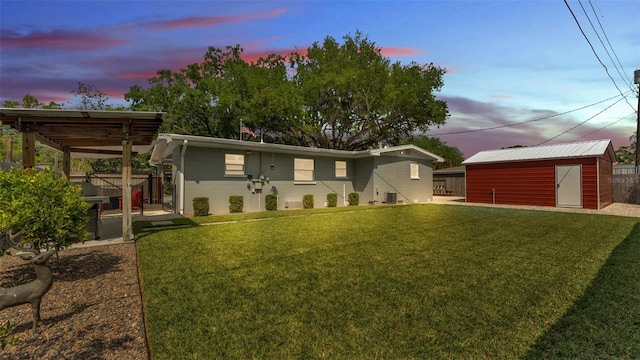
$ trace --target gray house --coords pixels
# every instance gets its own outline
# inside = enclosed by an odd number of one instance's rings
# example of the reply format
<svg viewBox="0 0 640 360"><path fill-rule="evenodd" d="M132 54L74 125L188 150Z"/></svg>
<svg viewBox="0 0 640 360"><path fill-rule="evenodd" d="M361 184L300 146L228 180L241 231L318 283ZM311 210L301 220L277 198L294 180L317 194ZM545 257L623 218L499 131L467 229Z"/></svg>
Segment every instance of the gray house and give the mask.
<svg viewBox="0 0 640 360"><path fill-rule="evenodd" d="M346 206L349 192L360 193L360 203L421 203L433 201L432 162L443 162L442 158L413 145L358 151L344 151L186 135L160 134L155 144L150 160L152 164L171 164L175 198L176 212L187 215L193 214L192 198L202 196L209 197L210 213L225 213L229 211L229 195L243 195L245 211L265 211L265 196L272 193L278 195L278 209L301 208L303 196L308 193L314 195L314 207L324 207L328 193L337 193L339 206Z"/></svg>

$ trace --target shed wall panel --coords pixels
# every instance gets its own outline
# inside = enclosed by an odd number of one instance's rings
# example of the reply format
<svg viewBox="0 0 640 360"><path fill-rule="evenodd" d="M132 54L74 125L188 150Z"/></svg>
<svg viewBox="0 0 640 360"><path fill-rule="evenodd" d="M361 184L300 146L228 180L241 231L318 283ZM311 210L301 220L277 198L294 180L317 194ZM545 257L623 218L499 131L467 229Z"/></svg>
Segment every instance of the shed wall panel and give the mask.
<svg viewBox="0 0 640 360"><path fill-rule="evenodd" d="M596 158L583 158L579 159L568 159L480 164L466 165L466 198L468 202L544 206L556 206L556 190L555 169L556 165L582 165L583 208L597 208L598 203L597 188L597 177Z"/></svg>
<svg viewBox="0 0 640 360"><path fill-rule="evenodd" d="M601 157L599 162L600 170L599 186L600 200L600 208L603 208L613 203L613 183L612 179L613 169L613 160L607 153Z"/></svg>

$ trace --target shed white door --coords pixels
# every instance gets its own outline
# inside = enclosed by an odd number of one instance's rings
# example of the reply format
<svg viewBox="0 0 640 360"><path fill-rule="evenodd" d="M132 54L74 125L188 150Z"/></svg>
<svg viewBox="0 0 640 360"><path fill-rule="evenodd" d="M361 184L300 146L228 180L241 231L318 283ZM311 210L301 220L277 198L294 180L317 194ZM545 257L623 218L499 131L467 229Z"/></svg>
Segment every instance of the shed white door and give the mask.
<svg viewBox="0 0 640 360"><path fill-rule="evenodd" d="M556 207L582 207L582 186L581 188L582 180L581 165L564 165L560 166L556 166Z"/></svg>

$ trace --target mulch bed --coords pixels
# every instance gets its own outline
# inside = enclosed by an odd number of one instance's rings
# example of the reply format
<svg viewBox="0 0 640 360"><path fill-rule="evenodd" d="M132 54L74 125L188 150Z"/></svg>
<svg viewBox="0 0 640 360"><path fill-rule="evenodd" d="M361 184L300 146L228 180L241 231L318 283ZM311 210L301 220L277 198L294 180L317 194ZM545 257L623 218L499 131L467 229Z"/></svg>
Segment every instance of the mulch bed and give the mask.
<svg viewBox="0 0 640 360"><path fill-rule="evenodd" d="M31 308L29 304L0 310L0 326L8 320L16 326L9 335L19 341L19 345L10 345L0 352L1 359L149 359L143 318L142 305L138 278L135 243L62 250L57 259L55 253L49 261L54 280L52 289L42 298L41 315L44 324L39 327L40 333L37 337L33 335ZM35 280L35 275L31 264L15 256L0 256L0 290Z"/></svg>

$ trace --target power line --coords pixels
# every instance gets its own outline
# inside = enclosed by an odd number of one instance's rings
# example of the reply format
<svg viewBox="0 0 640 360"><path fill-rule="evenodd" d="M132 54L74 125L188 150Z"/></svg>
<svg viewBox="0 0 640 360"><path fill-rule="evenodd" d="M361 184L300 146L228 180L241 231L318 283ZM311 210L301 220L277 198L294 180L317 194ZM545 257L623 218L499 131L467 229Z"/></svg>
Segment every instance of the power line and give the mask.
<svg viewBox="0 0 640 360"><path fill-rule="evenodd" d="M626 120L632 116L636 116L635 112L633 113L631 113L619 119L600 128L595 130L576 139L573 141L578 141L604 129L616 124L617 123L623 120Z"/></svg>
<svg viewBox="0 0 640 360"><path fill-rule="evenodd" d="M576 16L567 1L568 0L564 0L564 2L571 14L574 19L581 33L589 45L593 53L598 61L604 68L607 75L611 80L616 88L622 96L622 92L613 78L610 74L606 65L602 61L595 50L595 49L582 28ZM635 108L627 101L625 96L625 100L630 107L635 111ZM580 0L578 1L582 8L582 4Z"/></svg>
<svg viewBox="0 0 640 360"><path fill-rule="evenodd" d="M625 70L612 45L599 18L591 0L588 1L598 23L603 35L605 38L609 47L614 55L617 61L618 65L620 65L620 69L622 69L622 73L618 68L608 52L607 53L612 62L613 62L616 69L623 80L625 80L631 89L635 92L635 90L632 85L633 83ZM606 52L606 47L605 47L603 43L603 46ZM599 38L601 42L603 41ZM597 35L597 30L596 33Z"/></svg>
<svg viewBox="0 0 640 360"><path fill-rule="evenodd" d="M581 110L603 103L621 96L622 95L615 95L615 96L575 109L552 115L534 119L502 125L485 128L466 130L455 131L451 132L443 133L432 134L431 136L437 136L452 135L485 131L498 129L503 128L516 126L530 123L545 120L564 115ZM632 91L627 91L626 94Z"/></svg>
<svg viewBox="0 0 640 360"><path fill-rule="evenodd" d="M625 98L621 98L616 101L597 113L583 121L572 127L551 138L548 139L536 145L541 145L546 143L559 137L580 126L584 124L602 113L612 107L616 104L624 99Z"/></svg>

